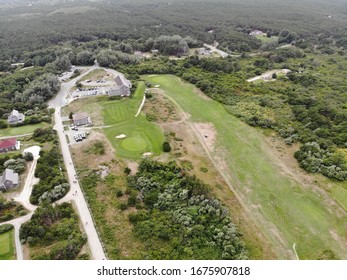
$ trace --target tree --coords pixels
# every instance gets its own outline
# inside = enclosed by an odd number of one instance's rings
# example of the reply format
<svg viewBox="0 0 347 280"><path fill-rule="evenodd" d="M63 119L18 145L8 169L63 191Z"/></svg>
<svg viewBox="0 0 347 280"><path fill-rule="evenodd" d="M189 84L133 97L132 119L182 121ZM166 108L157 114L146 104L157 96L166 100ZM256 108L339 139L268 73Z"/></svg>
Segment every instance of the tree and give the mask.
<svg viewBox="0 0 347 280"><path fill-rule="evenodd" d="M170 152L171 151L171 147L169 143L168 142L164 142L163 145L163 151L166 152Z"/></svg>
<svg viewBox="0 0 347 280"><path fill-rule="evenodd" d="M30 152L26 152L23 157L26 161L32 161L34 158L32 153Z"/></svg>
<svg viewBox="0 0 347 280"><path fill-rule="evenodd" d="M68 55L64 55L62 56L57 58L54 63L55 68L60 71L68 71L71 67L71 62Z"/></svg>

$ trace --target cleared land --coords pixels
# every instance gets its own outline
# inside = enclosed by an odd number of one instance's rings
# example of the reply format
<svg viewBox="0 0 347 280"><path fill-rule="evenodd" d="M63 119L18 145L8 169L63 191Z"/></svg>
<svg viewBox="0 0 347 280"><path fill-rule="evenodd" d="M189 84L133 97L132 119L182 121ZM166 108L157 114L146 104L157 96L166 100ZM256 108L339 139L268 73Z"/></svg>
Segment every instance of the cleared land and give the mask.
<svg viewBox="0 0 347 280"><path fill-rule="evenodd" d="M169 75L157 75L155 76L146 76L145 79L155 84L159 84L161 89L180 107L191 116L191 121L198 123L212 123L216 129L217 137L215 148L211 155L218 168L226 176L249 209L258 225L273 245L279 258L294 258L294 253L292 249L293 243L296 243L296 250L301 259L331 258L335 257L347 259L346 246L346 230L347 218L345 212L332 200L321 192L306 186L297 181L294 176L285 171L278 161L277 157L272 153L264 135L259 131L243 123L235 117L227 113L223 105L211 100L207 100L194 92L196 90L194 86L183 82L176 77Z"/></svg>
<svg viewBox="0 0 347 280"><path fill-rule="evenodd" d="M11 260L15 259L14 239L14 230L11 230L0 235L0 260Z"/></svg>

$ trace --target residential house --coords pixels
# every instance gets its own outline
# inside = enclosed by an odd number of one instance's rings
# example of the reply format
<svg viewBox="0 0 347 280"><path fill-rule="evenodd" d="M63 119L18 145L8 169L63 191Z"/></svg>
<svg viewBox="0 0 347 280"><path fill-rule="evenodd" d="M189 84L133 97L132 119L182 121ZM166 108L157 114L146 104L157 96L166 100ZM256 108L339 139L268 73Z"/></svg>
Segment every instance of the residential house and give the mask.
<svg viewBox="0 0 347 280"><path fill-rule="evenodd" d="M23 122L25 118L25 115L21 113L20 114L17 110L13 110L8 117L8 123L11 124L15 124Z"/></svg>
<svg viewBox="0 0 347 280"><path fill-rule="evenodd" d="M87 125L91 123L91 121L87 113L83 112L74 114L73 115L72 117L74 125L77 126Z"/></svg>
<svg viewBox="0 0 347 280"><path fill-rule="evenodd" d="M14 188L18 186L19 182L19 174L10 169L5 169L5 170L0 178L0 190L6 190Z"/></svg>
<svg viewBox="0 0 347 280"><path fill-rule="evenodd" d="M0 141L0 153L5 153L9 151L19 150L20 148L20 141L16 141L18 140L15 138L9 138Z"/></svg>
<svg viewBox="0 0 347 280"><path fill-rule="evenodd" d="M128 80L123 77L125 76L119 75L115 78L115 86L110 88L108 91L108 95L111 96L129 96L130 94L130 90L132 86L131 82Z"/></svg>

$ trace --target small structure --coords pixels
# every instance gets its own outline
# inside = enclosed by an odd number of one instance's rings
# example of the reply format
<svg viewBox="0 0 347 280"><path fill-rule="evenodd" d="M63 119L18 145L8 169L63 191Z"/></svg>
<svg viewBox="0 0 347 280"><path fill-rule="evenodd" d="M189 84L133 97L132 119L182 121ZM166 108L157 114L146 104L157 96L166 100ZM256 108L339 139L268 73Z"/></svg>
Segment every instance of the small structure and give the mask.
<svg viewBox="0 0 347 280"><path fill-rule="evenodd" d="M249 35L254 36L267 36L267 34L259 30L254 30L250 32Z"/></svg>
<svg viewBox="0 0 347 280"><path fill-rule="evenodd" d="M213 53L211 51L204 48L200 48L198 51L198 55L207 56L211 55Z"/></svg>
<svg viewBox="0 0 347 280"><path fill-rule="evenodd" d="M1 141L0 142L0 153L5 153L9 151L13 151L21 149L20 148L20 141L16 141L18 140L15 138L7 138L9 139L5 139Z"/></svg>
<svg viewBox="0 0 347 280"><path fill-rule="evenodd" d="M13 110L8 117L8 122L9 124L13 124L22 123L24 121L25 117L25 115L21 113L20 114L17 110Z"/></svg>
<svg viewBox="0 0 347 280"><path fill-rule="evenodd" d="M159 50L157 49L152 49L151 52L154 56L155 55L159 53Z"/></svg>
<svg viewBox="0 0 347 280"><path fill-rule="evenodd" d="M5 169L5 170L0 178L0 190L8 190L17 187L19 183L19 178L18 173L17 173L10 169Z"/></svg>
<svg viewBox="0 0 347 280"><path fill-rule="evenodd" d="M78 126L87 125L91 123L91 121L87 113L83 112L75 114L73 114L72 118L75 126Z"/></svg>
<svg viewBox="0 0 347 280"><path fill-rule="evenodd" d="M116 85L108 90L108 95L111 96L129 96L130 94L130 90L132 86L131 82L123 77L122 75L118 75L115 79L115 81Z"/></svg>
<svg viewBox="0 0 347 280"><path fill-rule="evenodd" d="M143 58L144 56L144 54L140 51L135 51L134 54L135 57L139 58Z"/></svg>
<svg viewBox="0 0 347 280"><path fill-rule="evenodd" d="M286 75L292 71L289 69L282 69L281 72Z"/></svg>

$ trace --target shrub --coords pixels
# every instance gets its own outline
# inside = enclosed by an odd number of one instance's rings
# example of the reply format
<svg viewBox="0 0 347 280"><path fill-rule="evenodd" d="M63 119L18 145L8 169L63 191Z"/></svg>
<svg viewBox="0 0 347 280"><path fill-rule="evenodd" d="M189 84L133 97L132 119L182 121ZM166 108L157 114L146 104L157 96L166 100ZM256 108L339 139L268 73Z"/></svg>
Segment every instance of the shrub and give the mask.
<svg viewBox="0 0 347 280"><path fill-rule="evenodd" d="M122 197L123 196L123 192L120 190L119 189L116 193L117 198L118 197Z"/></svg>
<svg viewBox="0 0 347 280"><path fill-rule="evenodd" d="M7 232L13 229L15 227L11 224L3 224L5 225L0 225L0 234Z"/></svg>
<svg viewBox="0 0 347 280"><path fill-rule="evenodd" d="M167 152L167 153L171 151L171 147L169 143L168 142L164 142L163 145L163 152Z"/></svg>
<svg viewBox="0 0 347 280"><path fill-rule="evenodd" d="M125 174L129 175L131 173L131 169L129 167L125 167L124 172Z"/></svg>
<svg viewBox="0 0 347 280"><path fill-rule="evenodd" d="M119 208L119 210L123 211L127 209L128 207L128 205L124 203L121 203L118 208Z"/></svg>

